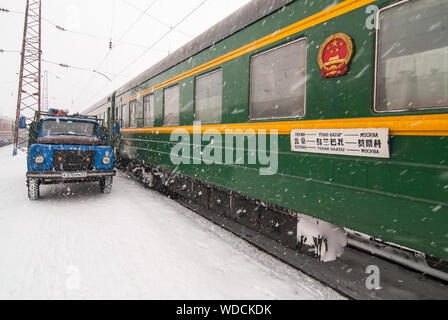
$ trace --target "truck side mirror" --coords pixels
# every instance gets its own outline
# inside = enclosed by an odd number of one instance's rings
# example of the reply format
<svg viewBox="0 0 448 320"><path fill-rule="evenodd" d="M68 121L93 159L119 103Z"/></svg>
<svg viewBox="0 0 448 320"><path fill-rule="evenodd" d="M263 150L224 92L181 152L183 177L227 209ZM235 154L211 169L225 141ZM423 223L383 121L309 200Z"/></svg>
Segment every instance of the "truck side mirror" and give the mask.
<svg viewBox="0 0 448 320"><path fill-rule="evenodd" d="M25 116L21 116L23 117L20 117L19 122L19 128L22 129L26 129L27 127L27 123L26 125L27 118Z"/></svg>
<svg viewBox="0 0 448 320"><path fill-rule="evenodd" d="M115 122L114 127L113 133L118 134L120 133L121 127L119 122Z"/></svg>

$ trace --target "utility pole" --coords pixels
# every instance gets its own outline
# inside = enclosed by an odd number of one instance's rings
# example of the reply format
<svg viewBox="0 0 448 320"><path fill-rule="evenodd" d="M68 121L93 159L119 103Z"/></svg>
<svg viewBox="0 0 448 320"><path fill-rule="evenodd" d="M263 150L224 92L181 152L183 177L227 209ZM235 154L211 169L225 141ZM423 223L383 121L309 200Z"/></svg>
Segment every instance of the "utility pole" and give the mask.
<svg viewBox="0 0 448 320"><path fill-rule="evenodd" d="M26 147L28 140L28 130L19 128L20 118L25 116L28 120L32 120L36 111L40 111L41 105L41 12L41 0L26 0L26 7L21 58L17 104L14 138L14 144L13 155L17 155L17 150Z"/></svg>

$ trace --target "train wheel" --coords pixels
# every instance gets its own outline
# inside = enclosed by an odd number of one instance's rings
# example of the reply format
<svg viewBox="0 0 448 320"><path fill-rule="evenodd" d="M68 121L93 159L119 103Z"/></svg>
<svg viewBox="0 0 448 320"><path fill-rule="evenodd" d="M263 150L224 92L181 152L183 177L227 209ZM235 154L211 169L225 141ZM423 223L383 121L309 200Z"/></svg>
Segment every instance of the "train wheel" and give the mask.
<svg viewBox="0 0 448 320"><path fill-rule="evenodd" d="M31 178L27 180L28 192L28 196L30 200L35 201L39 199L40 193L40 187L39 182L37 179L33 179Z"/></svg>
<svg viewBox="0 0 448 320"><path fill-rule="evenodd" d="M99 182L100 190L103 193L110 193L112 189L113 181L113 177L103 177L105 178L101 178Z"/></svg>

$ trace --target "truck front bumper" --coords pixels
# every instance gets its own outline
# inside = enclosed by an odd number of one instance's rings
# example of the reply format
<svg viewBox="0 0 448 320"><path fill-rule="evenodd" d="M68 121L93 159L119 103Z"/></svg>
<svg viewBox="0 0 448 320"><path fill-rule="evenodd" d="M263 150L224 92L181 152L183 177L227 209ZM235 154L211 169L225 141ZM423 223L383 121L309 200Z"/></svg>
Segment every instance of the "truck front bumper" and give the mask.
<svg viewBox="0 0 448 320"><path fill-rule="evenodd" d="M115 176L117 171L113 170L114 171L98 171L76 172L66 172L44 171L30 171L26 173L27 178L38 179L49 181L69 181L74 180L78 181L89 180L96 180L100 178L111 176Z"/></svg>

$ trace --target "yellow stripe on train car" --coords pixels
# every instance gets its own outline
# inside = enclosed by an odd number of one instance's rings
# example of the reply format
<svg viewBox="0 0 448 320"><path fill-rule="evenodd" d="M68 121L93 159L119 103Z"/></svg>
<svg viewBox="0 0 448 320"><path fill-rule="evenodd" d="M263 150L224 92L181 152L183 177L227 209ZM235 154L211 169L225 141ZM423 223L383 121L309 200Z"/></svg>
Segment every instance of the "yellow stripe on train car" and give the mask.
<svg viewBox="0 0 448 320"><path fill-rule="evenodd" d="M208 130L216 130L224 134L229 130L235 131L240 130L245 131L249 129L257 130L278 130L278 134L290 134L293 129L345 129L368 128L389 128L392 135L438 136L448 136L448 114L436 114L432 115L400 116L338 119L320 120L287 121L281 122L261 122L230 124L201 125L201 134ZM187 131L193 133L194 126L177 126L175 127L131 128L122 128L121 133L162 133L169 134L178 129L182 129Z"/></svg>

